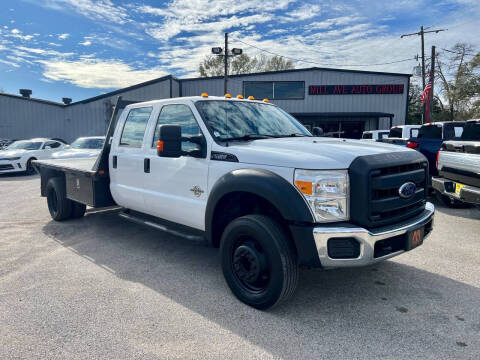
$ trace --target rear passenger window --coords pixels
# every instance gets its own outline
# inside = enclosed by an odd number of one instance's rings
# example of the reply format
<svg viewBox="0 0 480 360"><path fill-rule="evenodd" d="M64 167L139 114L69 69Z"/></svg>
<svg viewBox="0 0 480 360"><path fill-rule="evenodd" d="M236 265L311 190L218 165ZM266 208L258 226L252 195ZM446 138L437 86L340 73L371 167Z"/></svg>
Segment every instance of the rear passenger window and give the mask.
<svg viewBox="0 0 480 360"><path fill-rule="evenodd" d="M152 146L155 147L159 137L159 127L162 125L177 125L181 126L181 133L182 137L196 136L201 135L201 131L193 114L188 106L184 105L167 105L162 108L159 116L156 127ZM182 142L182 151L188 151L197 148L196 144L186 141Z"/></svg>
<svg viewBox="0 0 480 360"><path fill-rule="evenodd" d="M418 137L419 133L419 129L417 128L412 129L410 130L411 134L411 137Z"/></svg>
<svg viewBox="0 0 480 360"><path fill-rule="evenodd" d="M124 146L140 148L142 144L146 128L150 115L152 111L152 107L146 107L144 108L138 108L130 110L124 125L120 141L120 146Z"/></svg>

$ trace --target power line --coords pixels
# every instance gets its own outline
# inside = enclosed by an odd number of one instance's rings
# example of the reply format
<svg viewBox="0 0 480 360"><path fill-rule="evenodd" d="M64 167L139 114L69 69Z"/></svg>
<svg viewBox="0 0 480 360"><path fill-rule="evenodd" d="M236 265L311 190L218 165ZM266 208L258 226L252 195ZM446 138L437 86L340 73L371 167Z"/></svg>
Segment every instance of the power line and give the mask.
<svg viewBox="0 0 480 360"><path fill-rule="evenodd" d="M282 55L259 47L245 42L237 38L234 39L250 47L252 47L266 53L284 58L295 61L300 62L309 63L314 65L327 66L354 66L358 67L371 66L386 65L398 63L415 60L414 57L395 61L382 63L364 64L345 64L323 63L318 63L314 61L306 59L300 59Z"/></svg>
<svg viewBox="0 0 480 360"><path fill-rule="evenodd" d="M475 56L479 55L480 53L476 54L468 53L457 52L450 50L442 48L441 49L441 50L451 53L460 55Z"/></svg>

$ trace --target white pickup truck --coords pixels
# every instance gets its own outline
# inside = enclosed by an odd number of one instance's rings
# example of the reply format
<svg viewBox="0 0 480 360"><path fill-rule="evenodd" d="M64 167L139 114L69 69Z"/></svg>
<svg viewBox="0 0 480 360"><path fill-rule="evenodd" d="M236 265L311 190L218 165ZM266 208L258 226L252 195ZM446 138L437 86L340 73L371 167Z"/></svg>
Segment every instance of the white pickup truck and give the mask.
<svg viewBox="0 0 480 360"><path fill-rule="evenodd" d="M220 250L224 276L233 293L243 302L256 308L267 309L288 298L295 290L300 266L331 268L367 265L385 260L419 246L432 229L434 206L426 201L428 164L423 155L410 149L379 143L370 143L354 140L314 137L296 120L278 107L265 101L214 97L202 93L202 96L158 100L127 105L119 98L111 120L102 152L97 159L67 159L36 161L34 165L41 175L41 195L47 197L48 208L53 219L58 221L83 216L86 206L99 207L118 205L124 209L120 214L123 218L191 238L200 238ZM116 115L121 106L125 107L116 124Z"/></svg>

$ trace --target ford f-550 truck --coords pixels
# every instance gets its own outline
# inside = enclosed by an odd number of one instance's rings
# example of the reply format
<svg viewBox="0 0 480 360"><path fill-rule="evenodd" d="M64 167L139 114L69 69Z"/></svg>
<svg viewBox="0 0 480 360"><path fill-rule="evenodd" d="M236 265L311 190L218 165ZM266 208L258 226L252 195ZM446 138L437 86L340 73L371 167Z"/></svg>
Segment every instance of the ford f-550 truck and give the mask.
<svg viewBox="0 0 480 360"><path fill-rule="evenodd" d="M291 296L297 284L300 265L328 268L362 266L382 261L418 247L432 230L434 206L426 201L428 164L424 156L414 150L380 143L370 143L354 140L314 137L296 120L278 107L266 101L226 97L214 97L204 94L198 97L176 98L129 104L115 122L117 112L125 103L119 99L111 120L102 152L97 159L66 159L38 161L34 165L41 175L41 195L46 197L52 219L59 221L83 216L86 206L99 207L118 205L124 209L119 215L130 220L191 238L197 237L220 249L223 274L232 292L244 303L259 309L270 308Z"/></svg>

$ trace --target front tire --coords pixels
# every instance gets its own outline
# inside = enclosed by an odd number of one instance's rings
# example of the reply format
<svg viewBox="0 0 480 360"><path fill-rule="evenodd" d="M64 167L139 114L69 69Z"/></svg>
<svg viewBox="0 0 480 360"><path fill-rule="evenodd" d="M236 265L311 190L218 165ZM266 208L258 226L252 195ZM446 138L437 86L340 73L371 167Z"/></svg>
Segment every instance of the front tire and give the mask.
<svg viewBox="0 0 480 360"><path fill-rule="evenodd" d="M32 175L36 173L36 172L32 164L32 161L37 159L33 158L32 158L27 160L25 167L25 174L28 175Z"/></svg>
<svg viewBox="0 0 480 360"><path fill-rule="evenodd" d="M288 299L295 291L298 280L298 268L296 252L291 242L282 226L267 216L259 215L248 215L233 220L226 228L222 236L220 250L224 277L231 290L239 300L255 308L263 310L273 307Z"/></svg>
<svg viewBox="0 0 480 360"><path fill-rule="evenodd" d="M48 208L51 216L53 220L58 221L62 221L70 218L72 214L72 201L66 197L66 193L65 182L60 177L56 177L49 180L46 187Z"/></svg>

